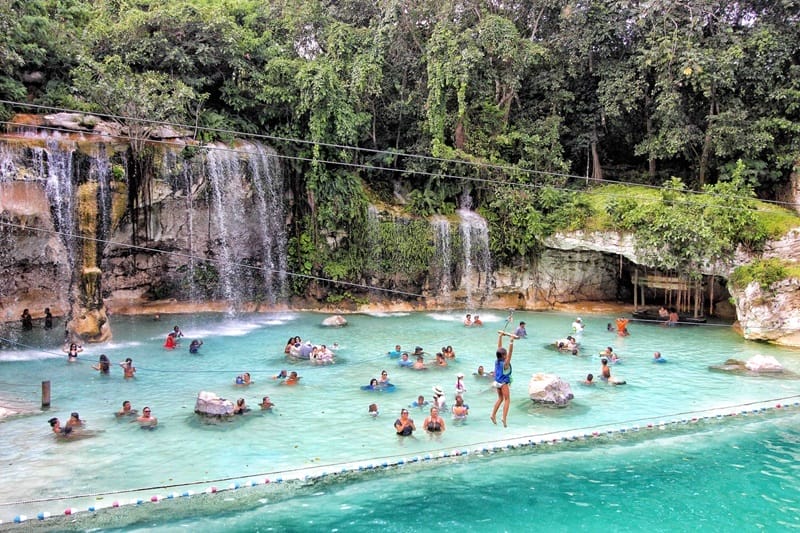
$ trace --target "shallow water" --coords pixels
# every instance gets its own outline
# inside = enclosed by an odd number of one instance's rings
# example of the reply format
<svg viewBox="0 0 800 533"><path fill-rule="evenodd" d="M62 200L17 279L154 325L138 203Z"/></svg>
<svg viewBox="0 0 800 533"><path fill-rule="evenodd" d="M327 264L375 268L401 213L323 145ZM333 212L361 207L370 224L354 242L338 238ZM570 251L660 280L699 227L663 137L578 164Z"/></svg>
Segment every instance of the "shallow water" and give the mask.
<svg viewBox="0 0 800 533"><path fill-rule="evenodd" d="M67 364L58 344L36 331L27 340L40 348L0 350L0 382L5 393L36 401L42 380L52 381L53 404L48 413L4 421L0 457L4 466L0 503L59 497L53 501L0 506L0 519L43 511L59 514L68 506L79 508L170 490L182 491L188 483L254 476L280 476L291 470L319 466L336 470L353 461L434 453L525 435L537 441L553 431L589 432L606 426L629 427L760 401L777 401L800 394L800 380L728 375L707 370L731 357L744 360L758 353L775 356L787 369L800 373L800 352L744 341L725 326L688 326L670 329L644 323L630 323L631 337L621 338L605 330L612 317L586 316L581 356L564 355L545 346L568 333L574 316L554 313L515 313L509 331L521 320L527 321L529 338L516 342L509 427L495 426L488 420L495 395L488 382L471 376L479 364L492 368L498 329L506 326L505 314L481 312L484 328L463 328L461 312L353 315L345 329L326 329L319 325L325 315L302 313L245 316L233 319L219 315L179 316L158 321L113 316L114 341L104 346L87 346L78 364ZM237 491L236 496L212 495L206 505L159 502L156 522L162 527L232 530L317 528L421 530L453 526L475 530L516 530L522 518L551 529L589 528L611 519L617 529L644 527L646 520L662 514L666 521L691 510L692 529L728 517L726 524L755 524L752 508L743 513L735 501L758 472L756 515L773 527L797 527L798 488L795 463L797 414L741 424L721 424L662 437L583 445L558 451L463 460L427 468L403 468L385 474L261 494L258 488ZM465 373L470 419L433 439L419 431L414 438L398 439L391 425L401 409L439 384L452 404L456 372ZM194 400L201 389L232 399L243 396L253 408L267 394L277 405L272 413L252 412L223 425L203 425L193 413ZM565 409L534 407L527 398L527 382L533 372L555 372L573 385L574 401ZM451 344L458 356L446 369L407 370L385 355L396 343L409 350L420 344L429 353ZM323 367L287 362L282 349L292 335L339 347L337 364ZM48 417L66 418L76 410L98 434L89 439L59 443L49 432ZM599 375L599 349L611 344L624 360L611 370L628 385L577 385L589 371ZM160 421L156 431L145 431L112 415L127 398L139 409L148 404ZM102 352L115 362L131 356L138 370L136 380L124 381L118 365L107 378L90 369ZM386 368L396 391L372 394L359 389ZM111 523L154 525L140 519L154 508L145 504L137 515L136 509L119 510ZM173 324L180 324L186 336L176 351L162 349L163 339ZM291 388L270 377L283 368L300 372L301 384ZM246 388L233 385L236 374L249 371L256 383ZM416 515L397 522L392 510L397 503ZM192 337L205 340L199 355L189 355L187 347ZM711 494L726 494L733 502L706 503ZM652 364L652 351L660 349L668 364ZM377 418L368 417L367 406L376 401L381 411ZM411 410L419 427L426 413ZM111 495L104 491L145 490ZM758 453L771 445L771 454Z"/></svg>

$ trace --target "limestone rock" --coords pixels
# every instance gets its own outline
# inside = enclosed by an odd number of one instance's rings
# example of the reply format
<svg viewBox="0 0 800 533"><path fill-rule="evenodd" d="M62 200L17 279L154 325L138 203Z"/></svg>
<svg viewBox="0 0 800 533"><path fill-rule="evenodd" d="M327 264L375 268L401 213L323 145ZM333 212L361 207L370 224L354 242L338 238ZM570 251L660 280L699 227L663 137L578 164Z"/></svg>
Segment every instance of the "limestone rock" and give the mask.
<svg viewBox="0 0 800 533"><path fill-rule="evenodd" d="M745 367L752 372L768 372L770 373L783 371L783 366L773 357L759 354L749 359L745 364Z"/></svg>
<svg viewBox="0 0 800 533"><path fill-rule="evenodd" d="M331 327L342 327L347 325L347 320L343 316L339 315L335 315L325 318L322 322L322 326Z"/></svg>
<svg viewBox="0 0 800 533"><path fill-rule="evenodd" d="M234 412L234 405L232 401L222 398L211 392L201 391L198 395L195 406L195 413L205 416L212 417L222 417L233 416Z"/></svg>
<svg viewBox="0 0 800 533"><path fill-rule="evenodd" d="M751 340L764 340L783 345L797 346L800 339L800 279L791 278L777 282L767 289L763 289L757 282L752 282L742 290L730 289L736 302L738 321L744 338Z"/></svg>
<svg viewBox="0 0 800 533"><path fill-rule="evenodd" d="M554 374L538 373L531 376L528 387L529 398L535 403L559 406L566 406L570 400L574 398L570 385Z"/></svg>

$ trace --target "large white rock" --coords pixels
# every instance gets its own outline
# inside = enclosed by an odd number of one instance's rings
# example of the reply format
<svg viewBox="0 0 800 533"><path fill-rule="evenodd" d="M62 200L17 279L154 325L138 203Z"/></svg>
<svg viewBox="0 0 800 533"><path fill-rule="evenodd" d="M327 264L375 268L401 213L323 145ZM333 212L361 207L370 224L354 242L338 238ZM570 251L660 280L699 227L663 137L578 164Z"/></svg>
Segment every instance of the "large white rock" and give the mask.
<svg viewBox="0 0 800 533"><path fill-rule="evenodd" d="M574 398L570 385L554 374L538 373L532 375L528 387L529 398L534 402L560 406L566 406L570 400Z"/></svg>
<svg viewBox="0 0 800 533"><path fill-rule="evenodd" d="M745 366L747 369L753 372L769 372L776 373L783 372L783 367L774 357L758 354L746 361Z"/></svg>
<svg viewBox="0 0 800 533"><path fill-rule="evenodd" d="M198 395L195 406L195 413L207 416L216 416L218 417L233 416L234 406L233 402L220 397L214 393L205 391L201 391Z"/></svg>
<svg viewBox="0 0 800 533"><path fill-rule="evenodd" d="M347 321L343 316L339 315L335 315L326 318L322 321L322 325L328 327L342 327L347 325Z"/></svg>

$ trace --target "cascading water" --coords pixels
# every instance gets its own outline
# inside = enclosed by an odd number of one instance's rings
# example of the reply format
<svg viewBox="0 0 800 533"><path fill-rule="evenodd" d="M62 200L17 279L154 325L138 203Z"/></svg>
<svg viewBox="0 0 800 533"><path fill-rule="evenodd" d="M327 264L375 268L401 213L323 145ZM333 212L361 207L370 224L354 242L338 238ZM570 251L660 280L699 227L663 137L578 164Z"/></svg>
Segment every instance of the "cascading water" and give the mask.
<svg viewBox="0 0 800 533"><path fill-rule="evenodd" d="M218 267L222 295L230 304L232 313L242 301L258 299L274 302L285 291L286 271L286 240L282 186L275 156L262 147L252 144L244 144L235 149L217 145L208 151L206 169L211 195L211 233L216 236ZM252 223L246 216L254 210L258 223ZM253 258L252 250L260 250L259 257ZM259 283L259 274L264 276Z"/></svg>
<svg viewBox="0 0 800 533"><path fill-rule="evenodd" d="M472 211L460 208L457 212L460 219L459 225L462 242L464 260L461 279L461 288L466 292L466 303L468 308L477 308L489 293L491 273L491 256L489 248L489 236L487 223L481 216ZM475 301L476 296L480 301Z"/></svg>
<svg viewBox="0 0 800 533"><path fill-rule="evenodd" d="M53 210L55 230L59 232L66 248L70 265L74 265L76 256L76 241L75 212L73 182L73 155L75 151L75 143L60 139L57 135L48 137L45 148L33 148L33 156L41 179L45 179L46 187L46 193Z"/></svg>
<svg viewBox="0 0 800 533"><path fill-rule="evenodd" d="M283 205L283 190L279 162L274 151L258 144L248 146L251 155L248 159L250 167L252 180L256 194L254 200L261 224L259 234L261 242L263 278L267 301L274 304L278 298L285 293L287 274L286 234Z"/></svg>
<svg viewBox="0 0 800 533"><path fill-rule="evenodd" d="M244 193L245 189L241 174L238 153L221 146L216 146L207 153L206 165L211 193L211 215L215 228L217 251L219 277L223 296L230 303L229 311L233 312L237 304L241 302L241 293L236 289L242 286L241 270L239 266L243 255L236 247L236 228L241 232L247 227L243 216L245 211Z"/></svg>
<svg viewBox="0 0 800 533"><path fill-rule="evenodd" d="M101 144L90 161L89 176L91 180L96 182L98 186L99 218L100 225L98 233L98 237L102 240L108 240L111 230L112 195L110 188L111 166L107 153L105 145Z"/></svg>
<svg viewBox="0 0 800 533"><path fill-rule="evenodd" d="M450 222L445 216L434 216L431 221L434 239L435 252L434 263L431 269L435 276L437 288L437 296L441 303L445 305L451 303L451 295L452 275L451 270L453 263L451 239L451 227Z"/></svg>

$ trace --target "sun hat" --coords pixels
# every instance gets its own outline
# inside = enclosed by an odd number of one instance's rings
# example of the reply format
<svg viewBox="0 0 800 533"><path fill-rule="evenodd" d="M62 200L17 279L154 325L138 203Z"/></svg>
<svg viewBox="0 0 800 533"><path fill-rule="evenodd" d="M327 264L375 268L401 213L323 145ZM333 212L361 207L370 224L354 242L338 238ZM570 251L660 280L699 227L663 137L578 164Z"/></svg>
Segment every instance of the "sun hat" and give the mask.
<svg viewBox="0 0 800 533"><path fill-rule="evenodd" d="M439 386L434 386L433 389L434 395L438 396L442 396L444 394L443 389Z"/></svg>

